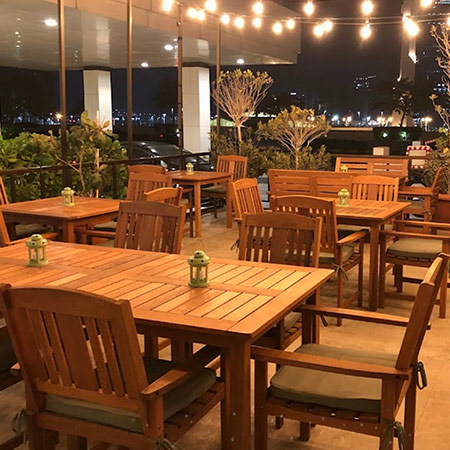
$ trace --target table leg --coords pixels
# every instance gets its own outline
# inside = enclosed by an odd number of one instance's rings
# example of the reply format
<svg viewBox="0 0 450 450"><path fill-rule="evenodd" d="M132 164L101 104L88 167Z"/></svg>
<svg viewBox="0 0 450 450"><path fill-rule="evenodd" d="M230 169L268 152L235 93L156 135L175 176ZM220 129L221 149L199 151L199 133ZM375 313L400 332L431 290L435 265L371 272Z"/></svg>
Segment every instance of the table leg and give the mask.
<svg viewBox="0 0 450 450"><path fill-rule="evenodd" d="M224 372L225 386L225 396L222 414L222 450L250 450L251 444L251 426L250 421L251 413L250 398L251 394L250 377L250 342L246 341L236 340L225 350L224 355L225 360L222 366Z"/></svg>
<svg viewBox="0 0 450 450"><path fill-rule="evenodd" d="M201 213L201 187L200 183L195 183L194 186L194 196L195 218L195 237L201 237L202 232Z"/></svg>
<svg viewBox="0 0 450 450"><path fill-rule="evenodd" d="M380 227L377 223L370 226L370 254L369 277L369 309L376 312L378 305L378 281L379 259L379 243Z"/></svg>
<svg viewBox="0 0 450 450"><path fill-rule="evenodd" d="M227 181L226 186L226 224L227 228L232 228L232 203L230 189L230 181Z"/></svg>
<svg viewBox="0 0 450 450"><path fill-rule="evenodd" d="M72 221L65 221L63 224L63 241L69 243L75 243L75 238L74 225Z"/></svg>

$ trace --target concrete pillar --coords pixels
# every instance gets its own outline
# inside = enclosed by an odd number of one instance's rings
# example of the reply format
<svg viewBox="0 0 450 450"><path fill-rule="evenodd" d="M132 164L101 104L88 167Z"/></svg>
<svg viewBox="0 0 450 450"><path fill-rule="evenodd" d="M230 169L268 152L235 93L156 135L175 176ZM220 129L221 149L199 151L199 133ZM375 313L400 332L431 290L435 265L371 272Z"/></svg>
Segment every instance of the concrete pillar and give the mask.
<svg viewBox="0 0 450 450"><path fill-rule="evenodd" d="M184 148L194 153L206 152L210 150L210 77L209 68L205 67L183 67L183 107L184 129Z"/></svg>
<svg viewBox="0 0 450 450"><path fill-rule="evenodd" d="M112 118L112 102L111 79L111 75L109 71L105 70L84 70L83 74L84 84L84 101L85 109L88 113L90 118L94 119L98 118L102 123L109 121L111 130L113 125Z"/></svg>

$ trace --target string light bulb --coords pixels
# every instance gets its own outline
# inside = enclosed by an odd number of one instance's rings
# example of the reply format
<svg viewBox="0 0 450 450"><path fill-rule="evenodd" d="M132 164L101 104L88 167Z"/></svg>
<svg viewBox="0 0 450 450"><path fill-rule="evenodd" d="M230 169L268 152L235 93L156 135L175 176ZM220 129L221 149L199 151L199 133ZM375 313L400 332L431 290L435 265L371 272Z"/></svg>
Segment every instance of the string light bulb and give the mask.
<svg viewBox="0 0 450 450"><path fill-rule="evenodd" d="M254 3L253 8L252 8L254 13L258 15L262 15L264 11L264 6L262 2L263 1L258 1Z"/></svg>
<svg viewBox="0 0 450 450"><path fill-rule="evenodd" d="M421 7L424 8L428 8L433 5L433 0L421 0Z"/></svg>
<svg viewBox="0 0 450 450"><path fill-rule="evenodd" d="M310 16L314 13L315 9L315 6L312 0L310 0L305 3L304 8L303 8L306 15Z"/></svg>
<svg viewBox="0 0 450 450"><path fill-rule="evenodd" d="M277 22L275 23L274 23L272 28L274 33L278 35L281 34L281 33L283 29L281 22Z"/></svg>
<svg viewBox="0 0 450 450"><path fill-rule="evenodd" d="M196 11L196 18L200 21L204 21L206 17L205 11L202 9L200 9Z"/></svg>
<svg viewBox="0 0 450 450"><path fill-rule="evenodd" d="M411 19L410 17L406 17L405 19L404 17L404 26L406 30L410 37L414 37L418 35L420 30L418 24Z"/></svg>
<svg viewBox="0 0 450 450"><path fill-rule="evenodd" d="M223 15L222 13L221 20L220 18L222 24L227 25L229 25L230 21L230 17L229 14L224 13Z"/></svg>
<svg viewBox="0 0 450 450"><path fill-rule="evenodd" d="M324 35L325 31L323 24L317 24L316 26L315 24L313 31L315 36L319 38L320 38Z"/></svg>
<svg viewBox="0 0 450 450"><path fill-rule="evenodd" d="M373 14L372 13L374 9L374 5L372 1L370 0L364 0L361 5L362 13L367 16L371 14Z"/></svg>
<svg viewBox="0 0 450 450"><path fill-rule="evenodd" d="M293 19L288 19L286 23L286 26L289 30L293 30L295 27L295 20Z"/></svg>
<svg viewBox="0 0 450 450"><path fill-rule="evenodd" d="M372 31L370 23L366 23L360 30L360 34L362 39L366 40L371 37Z"/></svg>
<svg viewBox="0 0 450 450"><path fill-rule="evenodd" d="M244 27L245 23L244 18L241 16L237 16L234 21L234 25L239 29L242 29Z"/></svg>
<svg viewBox="0 0 450 450"><path fill-rule="evenodd" d="M197 15L196 9L192 7L188 9L187 14L189 18L195 19Z"/></svg>
<svg viewBox="0 0 450 450"><path fill-rule="evenodd" d="M323 22L323 27L326 32L330 32L333 28L333 22L329 19L328 19Z"/></svg>
<svg viewBox="0 0 450 450"><path fill-rule="evenodd" d="M252 22L253 26L256 28L260 28L262 24L262 19L259 17L255 17Z"/></svg>
<svg viewBox="0 0 450 450"><path fill-rule="evenodd" d="M208 12L212 13L216 11L217 7L216 1L214 0L206 0L205 4L205 8Z"/></svg>
<svg viewBox="0 0 450 450"><path fill-rule="evenodd" d="M163 4L162 7L163 11L168 12L170 12L172 8L173 4L173 0L163 0Z"/></svg>

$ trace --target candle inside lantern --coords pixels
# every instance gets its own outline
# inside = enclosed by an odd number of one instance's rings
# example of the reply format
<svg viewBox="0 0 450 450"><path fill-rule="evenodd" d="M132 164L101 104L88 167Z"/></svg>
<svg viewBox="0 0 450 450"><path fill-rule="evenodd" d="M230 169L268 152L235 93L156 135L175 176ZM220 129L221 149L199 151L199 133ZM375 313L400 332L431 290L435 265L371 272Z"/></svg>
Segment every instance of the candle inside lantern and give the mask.
<svg viewBox="0 0 450 450"><path fill-rule="evenodd" d="M210 257L203 251L199 250L194 252L194 255L189 258L188 263L190 267L190 277L189 286L198 288L205 287L209 286L208 273L208 267L210 263Z"/></svg>
<svg viewBox="0 0 450 450"><path fill-rule="evenodd" d="M339 205L342 206L347 206L349 205L350 193L348 190L348 189L343 188L345 189L341 189L338 194L339 200Z"/></svg>
<svg viewBox="0 0 450 450"><path fill-rule="evenodd" d="M47 240L43 238L41 234L33 234L30 239L26 241L26 246L28 249L28 266L35 267L41 267L47 265L48 263L46 256L46 252Z"/></svg>

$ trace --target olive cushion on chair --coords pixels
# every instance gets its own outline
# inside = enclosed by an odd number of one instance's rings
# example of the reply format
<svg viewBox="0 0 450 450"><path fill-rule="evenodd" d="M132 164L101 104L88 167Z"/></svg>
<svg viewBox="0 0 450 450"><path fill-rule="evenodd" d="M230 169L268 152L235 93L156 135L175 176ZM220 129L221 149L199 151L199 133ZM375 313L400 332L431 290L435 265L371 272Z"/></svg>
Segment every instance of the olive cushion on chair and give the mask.
<svg viewBox="0 0 450 450"><path fill-rule="evenodd" d="M423 238L401 238L388 247L387 254L389 255L407 258L434 260L442 251L442 241Z"/></svg>
<svg viewBox="0 0 450 450"><path fill-rule="evenodd" d="M211 186L204 188L202 188L202 192L205 192L205 194L209 193L226 194L226 185L222 184L216 184L218 185Z"/></svg>
<svg viewBox="0 0 450 450"><path fill-rule="evenodd" d="M10 340L6 336L2 336L0 340L0 373L9 370L13 365L17 363L17 360Z"/></svg>
<svg viewBox="0 0 450 450"><path fill-rule="evenodd" d="M115 232L117 227L117 222L115 221L111 221L104 223L95 225L93 228L97 231L108 231Z"/></svg>
<svg viewBox="0 0 450 450"><path fill-rule="evenodd" d="M335 263L335 257L333 253L329 252L320 252L319 257L319 264L326 264L331 265ZM344 245L342 250L343 256L343 262L347 261L349 258L353 256L354 252L354 245Z"/></svg>
<svg viewBox="0 0 450 450"><path fill-rule="evenodd" d="M371 413L376 413L380 412L381 394L381 380L345 375L334 373L288 366L282 366L272 378L270 390L273 396L285 400L334 408ZM331 347L315 344L306 344L297 349L296 353L325 357L330 358L391 367L395 367L397 355L386 354L363 350Z"/></svg>
<svg viewBox="0 0 450 450"><path fill-rule="evenodd" d="M142 433L142 426L140 417L137 412L109 407L85 401L47 394L45 409L49 412L74 418L127 430L133 432ZM209 390L216 382L216 376L214 371L210 369L204 369L195 376L189 379L163 396L164 420L169 418L186 407ZM175 367L177 364L164 360L143 359L150 384Z"/></svg>

